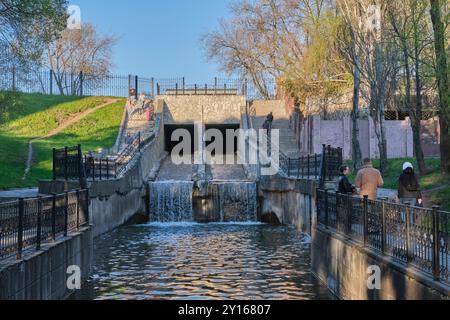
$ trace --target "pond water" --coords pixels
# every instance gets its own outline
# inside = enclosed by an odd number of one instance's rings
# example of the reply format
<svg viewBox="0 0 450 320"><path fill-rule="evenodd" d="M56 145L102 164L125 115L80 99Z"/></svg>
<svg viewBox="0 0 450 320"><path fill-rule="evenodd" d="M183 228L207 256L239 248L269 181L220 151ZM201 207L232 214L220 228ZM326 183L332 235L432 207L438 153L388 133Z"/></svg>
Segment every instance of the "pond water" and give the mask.
<svg viewBox="0 0 450 320"><path fill-rule="evenodd" d="M252 300L256 299L293 300L333 299L327 288L316 280L310 272L310 251L309 238L290 227L280 227L256 223L225 223L207 224L185 223L151 223L144 225L123 227L96 239L94 273L91 281L84 285L82 298L101 300L117 299L121 300L130 299L136 300L149 299L165 300L170 299L196 300L201 299L233 299Z"/></svg>

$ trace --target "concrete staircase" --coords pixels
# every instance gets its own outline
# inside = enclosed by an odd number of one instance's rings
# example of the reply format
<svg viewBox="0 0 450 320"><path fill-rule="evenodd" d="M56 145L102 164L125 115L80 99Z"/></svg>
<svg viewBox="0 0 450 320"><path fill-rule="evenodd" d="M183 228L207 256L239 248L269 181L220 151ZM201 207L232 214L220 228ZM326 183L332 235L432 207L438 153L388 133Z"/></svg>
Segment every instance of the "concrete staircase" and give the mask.
<svg viewBox="0 0 450 320"><path fill-rule="evenodd" d="M147 121L146 114L144 113L140 114L136 113L129 117L122 134L119 150L123 150L126 146L126 138L129 133L132 136L136 136L140 131L141 135L141 139L144 139L148 137L153 133L154 129L154 121Z"/></svg>
<svg viewBox="0 0 450 320"><path fill-rule="evenodd" d="M272 112L274 116L273 129L277 129L280 130L280 150L289 157L294 158L299 158L301 154L296 141L295 134L292 129L291 131L289 117L286 111L283 101L277 100L272 100L268 101L254 101L252 107L253 112L252 117L253 125L254 129L261 129L266 118L269 113Z"/></svg>

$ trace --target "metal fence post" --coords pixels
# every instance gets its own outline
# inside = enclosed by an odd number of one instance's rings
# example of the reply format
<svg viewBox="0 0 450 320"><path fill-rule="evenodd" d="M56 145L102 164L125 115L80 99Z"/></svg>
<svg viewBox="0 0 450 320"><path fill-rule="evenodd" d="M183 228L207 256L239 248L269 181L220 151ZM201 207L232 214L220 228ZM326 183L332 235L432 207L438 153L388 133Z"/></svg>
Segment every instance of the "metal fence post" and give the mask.
<svg viewBox="0 0 450 320"><path fill-rule="evenodd" d="M58 196L54 193L51 195L53 196L52 201L52 239L54 243L56 240L56 196Z"/></svg>
<svg viewBox="0 0 450 320"><path fill-rule="evenodd" d="M325 189L325 228L328 229L329 227L329 204L328 189Z"/></svg>
<svg viewBox="0 0 450 320"><path fill-rule="evenodd" d="M347 236L351 237L350 236L352 232L352 215L353 211L352 198L352 193L348 193L347 196Z"/></svg>
<svg viewBox="0 0 450 320"><path fill-rule="evenodd" d="M138 82L139 82L138 77L136 74L135 79L135 97L136 101L138 98L138 94L139 96L138 91L139 87Z"/></svg>
<svg viewBox="0 0 450 320"><path fill-rule="evenodd" d="M76 226L78 232L80 229L80 191L78 188L76 191Z"/></svg>
<svg viewBox="0 0 450 320"><path fill-rule="evenodd" d="M151 92L152 100L154 100L155 96L154 83L155 85L154 80L154 79L152 76L151 81Z"/></svg>
<svg viewBox="0 0 450 320"><path fill-rule="evenodd" d="M440 212L439 214L440 207L438 206L433 206L433 227L432 225L433 231L433 258L432 262L433 268L433 276L435 281L439 280L441 275L440 258Z"/></svg>
<svg viewBox="0 0 450 320"><path fill-rule="evenodd" d="M386 254L387 236L386 221L387 223L386 214L386 201L387 200L383 199L381 201L382 212L381 221L381 250L382 254Z"/></svg>
<svg viewBox="0 0 450 320"><path fill-rule="evenodd" d="M23 245L23 241L24 217L24 210L25 212L24 203L24 199L20 197L19 201L18 224L18 233L17 256L17 260L23 259L22 258Z"/></svg>
<svg viewBox="0 0 450 320"><path fill-rule="evenodd" d="M42 228L42 198L40 195L37 199L38 203L37 222L37 226L36 245L36 249L38 252L41 248L42 236L41 238Z"/></svg>
<svg viewBox="0 0 450 320"><path fill-rule="evenodd" d="M368 209L368 197L366 194L363 199L363 231L364 247L367 247L369 238L369 228Z"/></svg>
<svg viewBox="0 0 450 320"><path fill-rule="evenodd" d="M49 71L50 75L50 83L49 94L52 95L53 95L53 71L51 70Z"/></svg>
<svg viewBox="0 0 450 320"><path fill-rule="evenodd" d="M85 215L86 223L89 224L90 222L90 215L89 208L90 202L89 189L86 189L85 192L85 210Z"/></svg>
<svg viewBox="0 0 450 320"><path fill-rule="evenodd" d="M67 182L68 179L68 147L66 146L64 150L64 177Z"/></svg>
<svg viewBox="0 0 450 320"><path fill-rule="evenodd" d="M217 94L217 77L215 77L214 80L214 92L216 96Z"/></svg>
<svg viewBox="0 0 450 320"><path fill-rule="evenodd" d="M141 151L141 132L138 132L138 149L140 153Z"/></svg>
<svg viewBox="0 0 450 320"><path fill-rule="evenodd" d="M65 192L65 196L64 211L64 237L67 237L68 233L68 205L69 207L68 198L68 192Z"/></svg>
<svg viewBox="0 0 450 320"><path fill-rule="evenodd" d="M53 179L55 182L56 178L56 150L57 149L53 148L53 157L52 155L53 161Z"/></svg>
<svg viewBox="0 0 450 320"><path fill-rule="evenodd" d="M16 90L16 69L14 66L12 69L12 91L15 92Z"/></svg>
<svg viewBox="0 0 450 320"><path fill-rule="evenodd" d="M406 244L407 260L408 264L412 261L413 257L413 249L411 235L411 206L407 205L405 205L406 211Z"/></svg>
<svg viewBox="0 0 450 320"><path fill-rule="evenodd" d="M175 90L175 95L178 96L178 83L176 83Z"/></svg>
<svg viewBox="0 0 450 320"><path fill-rule="evenodd" d="M84 83L83 78L83 71L80 71L80 76L79 74L80 80L80 96L83 97L83 81Z"/></svg>
<svg viewBox="0 0 450 320"><path fill-rule="evenodd" d="M109 180L110 176L110 171L109 173L110 169L109 164L109 159L106 159L106 166L107 176L107 180Z"/></svg>
<svg viewBox="0 0 450 320"><path fill-rule="evenodd" d="M185 77L182 77L182 87L183 95L185 95Z"/></svg>

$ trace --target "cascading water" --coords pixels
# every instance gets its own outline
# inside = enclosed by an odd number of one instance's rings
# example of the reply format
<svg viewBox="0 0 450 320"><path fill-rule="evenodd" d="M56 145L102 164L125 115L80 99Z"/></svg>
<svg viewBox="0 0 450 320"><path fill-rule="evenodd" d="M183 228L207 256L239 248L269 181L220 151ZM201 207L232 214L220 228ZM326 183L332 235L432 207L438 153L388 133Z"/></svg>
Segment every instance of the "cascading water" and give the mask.
<svg viewBox="0 0 450 320"><path fill-rule="evenodd" d="M257 192L256 183L248 182L212 182L211 187L211 192L215 209L220 212L220 222L252 222L257 221Z"/></svg>
<svg viewBox="0 0 450 320"><path fill-rule="evenodd" d="M194 182L182 181L162 181L160 182L156 182L150 183L150 218L152 222L193 222L193 206L192 199Z"/></svg>

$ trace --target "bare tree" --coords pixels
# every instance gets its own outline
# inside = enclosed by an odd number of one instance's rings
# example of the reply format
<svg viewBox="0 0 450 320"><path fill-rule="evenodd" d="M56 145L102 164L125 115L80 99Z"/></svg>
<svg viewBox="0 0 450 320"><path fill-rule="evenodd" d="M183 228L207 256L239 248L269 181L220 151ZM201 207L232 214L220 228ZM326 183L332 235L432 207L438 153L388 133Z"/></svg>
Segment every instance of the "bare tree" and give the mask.
<svg viewBox="0 0 450 320"><path fill-rule="evenodd" d="M52 73L61 95L68 94L72 95L77 94L81 79L78 75L82 72L86 78L92 81L100 79L108 74L112 65L112 50L116 40L113 36L105 36L99 35L94 27L89 24L83 24L81 30L73 30L67 29L62 32L56 40L48 45L45 63Z"/></svg>

